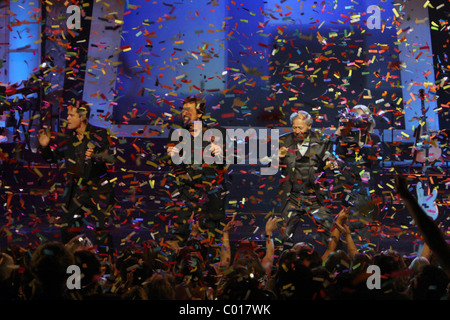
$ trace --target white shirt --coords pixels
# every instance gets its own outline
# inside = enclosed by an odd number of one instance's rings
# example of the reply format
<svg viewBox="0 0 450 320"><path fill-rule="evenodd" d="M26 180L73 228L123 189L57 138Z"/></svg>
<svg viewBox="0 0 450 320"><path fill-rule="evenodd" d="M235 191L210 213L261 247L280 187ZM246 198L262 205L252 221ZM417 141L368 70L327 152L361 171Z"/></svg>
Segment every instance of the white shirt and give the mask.
<svg viewBox="0 0 450 320"><path fill-rule="evenodd" d="M297 144L298 148L299 151L302 156L304 156L308 149L310 140L308 138L304 140L303 140L301 144L299 143Z"/></svg>

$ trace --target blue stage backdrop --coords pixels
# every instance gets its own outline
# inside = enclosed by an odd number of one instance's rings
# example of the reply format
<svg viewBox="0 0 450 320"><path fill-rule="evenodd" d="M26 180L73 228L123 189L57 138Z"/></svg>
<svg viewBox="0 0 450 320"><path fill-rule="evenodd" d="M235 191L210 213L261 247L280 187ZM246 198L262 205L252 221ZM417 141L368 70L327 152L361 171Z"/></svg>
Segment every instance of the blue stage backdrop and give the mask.
<svg viewBox="0 0 450 320"><path fill-rule="evenodd" d="M402 64L399 56L395 9L393 2L380 1L336 2L274 1L202 1L152 2L141 0L126 1L119 68L116 89L117 94L113 117L115 122L134 124L151 122L160 118L166 122L176 121L183 97L194 94L203 96L207 101L207 111L209 118L225 126L287 126L291 111L304 109L317 116L316 127L328 127L335 124L338 113L342 108L362 104L368 105L377 115L377 128L404 128L401 73Z"/></svg>

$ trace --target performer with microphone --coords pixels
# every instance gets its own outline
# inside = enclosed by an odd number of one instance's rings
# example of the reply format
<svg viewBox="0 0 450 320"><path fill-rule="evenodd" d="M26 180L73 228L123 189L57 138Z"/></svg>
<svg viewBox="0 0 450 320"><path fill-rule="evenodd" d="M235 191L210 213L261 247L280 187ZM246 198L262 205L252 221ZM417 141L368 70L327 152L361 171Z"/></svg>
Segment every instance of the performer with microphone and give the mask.
<svg viewBox="0 0 450 320"><path fill-rule="evenodd" d="M284 238L286 246L294 240L294 234L297 227L302 218L307 215L315 222L322 242L326 246L330 235L330 231L334 224L332 215L326 207L329 196L329 191L325 181L325 169L334 168L336 164L331 156L331 145L329 139L322 137L316 132L311 131L313 119L309 113L301 110L292 114L290 118L292 125L292 132L282 136L280 140L279 158L282 174L280 190L281 200L281 214L284 220L286 230Z"/></svg>
<svg viewBox="0 0 450 320"><path fill-rule="evenodd" d="M171 141L173 129L169 134L169 140L167 146L167 154L170 158L169 162L172 167L174 180L172 184L175 188L170 191L170 196L175 206L168 209L173 211L175 229L171 231L177 241L183 242L188 239L190 233L191 217L198 221L201 229L209 230L213 234L220 227L220 223L225 217L227 187L226 189L227 174L225 166L225 162L208 164L207 163L195 164L194 161L174 165L171 159L181 151L174 145L178 142ZM194 123L201 124L201 130L204 131L208 128L213 128L219 130L224 138L221 143L201 139L201 150L208 150L213 156L224 157L226 148L225 144L226 130L216 124L206 125L204 118L206 105L204 100L196 96L189 96L182 101L182 127L190 132L191 150L182 150L191 153L186 156L190 159L194 159L194 139L204 133L197 129Z"/></svg>
<svg viewBox="0 0 450 320"><path fill-rule="evenodd" d="M376 172L381 158L380 154L381 150L380 142L380 138L374 133L375 121L371 112L367 106L363 105L357 105L352 108L344 110L340 115L339 126L336 132L335 151L335 155L340 159L342 164L339 170L333 192L339 194L344 206L349 207L350 221L349 226L351 231L355 233L355 242L361 241L364 243L366 239L369 235L367 223L377 218L378 212L377 203L371 198L377 195L377 176Z"/></svg>
<svg viewBox="0 0 450 320"><path fill-rule="evenodd" d="M77 101L74 105L68 105L67 125L58 143L52 143L51 133L43 129L39 130L39 150L45 161L49 163L56 163L64 160L67 171L66 176L66 188L65 193L66 201L63 210L61 225L61 235L63 243L67 243L75 236L80 234L82 221L86 217L93 218L96 232L96 243L100 252L112 253L112 239L106 227L107 220L114 202L114 190L108 172L107 163L114 163L114 144L106 129L89 125L90 107L85 101Z"/></svg>

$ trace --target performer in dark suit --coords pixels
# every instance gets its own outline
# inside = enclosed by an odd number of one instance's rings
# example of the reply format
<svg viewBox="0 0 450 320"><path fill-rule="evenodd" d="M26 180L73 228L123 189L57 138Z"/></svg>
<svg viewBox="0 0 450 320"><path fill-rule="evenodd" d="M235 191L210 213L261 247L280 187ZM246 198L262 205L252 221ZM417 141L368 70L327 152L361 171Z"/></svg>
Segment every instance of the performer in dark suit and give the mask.
<svg viewBox="0 0 450 320"><path fill-rule="evenodd" d="M197 96L190 96L183 101L183 107L181 115L184 129L189 131L190 147L187 157L189 161L174 165L171 160L174 180L172 184L174 188L170 193L174 205L173 214L176 218L177 229L172 232L183 241L189 236L189 218L193 215L196 220L200 222L200 228L207 229L213 233L217 228L221 229L220 222L225 216L226 200L226 179L225 158L226 130L216 125L209 126L202 121L205 111L205 102ZM194 150L196 136L205 134L206 129L216 129L223 139L220 142L201 138L201 150ZM173 130L169 134L169 138L167 151L171 159L180 152L176 141L171 140ZM204 160L206 152L222 160L208 164ZM202 159L201 163L194 163L195 152L201 152ZM200 133L195 130L195 123L202 124Z"/></svg>
<svg viewBox="0 0 450 320"><path fill-rule="evenodd" d="M380 175L378 173L381 156L381 142L379 137L374 133L375 121L371 112L367 106L363 105L357 105L350 109L346 109L341 113L338 130L336 132L336 137L334 153L339 160L339 172L336 176L336 181L333 192L338 194L344 206L349 207L350 221L349 226L351 230L355 235L355 241L367 242L369 235L369 229L366 224L375 220L378 218L378 209L377 204L374 198L378 196L377 188Z"/></svg>
<svg viewBox="0 0 450 320"><path fill-rule="evenodd" d="M285 222L286 236L285 242L293 241L293 235L303 215L309 215L316 224L322 241L326 246L333 224L333 218L326 206L327 199L329 198L327 186L323 183L325 179L325 170L329 167L335 165L330 152L331 145L329 139L322 137L317 133L311 131L313 120L310 114L304 111L291 114L292 132L280 137L279 159L282 170L282 182L280 187L281 199L281 214Z"/></svg>
<svg viewBox="0 0 450 320"><path fill-rule="evenodd" d="M105 226L110 210L114 203L114 189L108 173L107 163L114 163L114 144L106 129L93 126L89 124L90 108L85 101L77 101L75 105L68 105L67 127L58 144L52 144L50 133L42 129L39 132L39 149L45 161L49 163L56 163L63 160L67 170L66 177L66 188L65 192L66 202L63 208L61 235L63 243L66 243L76 235L80 234L82 221L85 217L94 218L96 237L96 243L103 252L112 247L112 240Z"/></svg>

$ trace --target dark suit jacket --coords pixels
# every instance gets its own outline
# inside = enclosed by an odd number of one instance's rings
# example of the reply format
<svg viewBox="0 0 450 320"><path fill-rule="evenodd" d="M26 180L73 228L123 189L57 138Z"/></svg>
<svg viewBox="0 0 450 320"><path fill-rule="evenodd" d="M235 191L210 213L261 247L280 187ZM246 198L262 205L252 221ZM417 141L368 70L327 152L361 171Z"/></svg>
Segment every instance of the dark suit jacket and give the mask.
<svg viewBox="0 0 450 320"><path fill-rule="evenodd" d="M193 156L194 150L194 143L193 138L190 134L191 142L191 164L186 164L182 163L178 165L174 165L171 160L169 162L172 167L175 178L174 184L177 189L172 191L176 194L179 191L178 200L186 201L188 206L192 204L203 206L208 215L212 217L222 218L225 213L226 183L227 179L226 164L226 130L221 127L215 126L211 128L218 129L221 133L223 138L222 145L224 158L222 163L205 164L202 158L202 164L194 164ZM202 152L209 146L211 142L202 140ZM172 132L176 129L169 131L169 138L168 143L178 144L178 141L171 141ZM203 124L204 133L208 128Z"/></svg>
<svg viewBox="0 0 450 320"><path fill-rule="evenodd" d="M67 171L66 182L66 194L69 202L74 194L74 187L79 183L86 186L94 198L98 198L101 193L113 192L111 183L102 183L109 178L106 162L114 163L114 158L113 149L114 145L108 134L106 129L93 126L88 124L83 140L80 142L74 130L70 130L67 134L63 134L58 144L55 146L40 147L39 149L45 161L49 163L56 163L63 160ZM88 148L94 148L94 156L90 159L86 159L85 153ZM81 183L78 179L82 179ZM108 198L112 198L109 194Z"/></svg>
<svg viewBox="0 0 450 320"><path fill-rule="evenodd" d="M377 134L371 133L367 133L367 144L365 144L361 147L355 144L351 144L346 142L344 138L340 136L336 139L335 146L336 147L335 152L337 156L343 160L347 164L358 164L366 167L369 169L375 169L379 165L380 159L379 161L381 150L381 143L380 139ZM358 148L361 159L357 163L355 156L355 152ZM366 141L365 136L362 140Z"/></svg>
<svg viewBox="0 0 450 320"><path fill-rule="evenodd" d="M280 148L286 146L289 150L284 158L280 158L280 165L284 177L281 181L280 191L282 209L289 199L289 194L295 189L303 187L306 189L311 189L318 199L323 204L325 193L321 188L321 184L317 182L317 174L325 170L327 152L331 152L331 144L329 139L325 138L314 132L310 133L310 141L308 149L303 156L299 153L297 143L294 139L293 133L286 134L280 137ZM308 165L301 172L296 169L296 160L302 158Z"/></svg>

